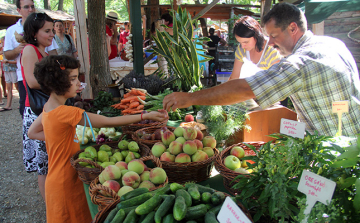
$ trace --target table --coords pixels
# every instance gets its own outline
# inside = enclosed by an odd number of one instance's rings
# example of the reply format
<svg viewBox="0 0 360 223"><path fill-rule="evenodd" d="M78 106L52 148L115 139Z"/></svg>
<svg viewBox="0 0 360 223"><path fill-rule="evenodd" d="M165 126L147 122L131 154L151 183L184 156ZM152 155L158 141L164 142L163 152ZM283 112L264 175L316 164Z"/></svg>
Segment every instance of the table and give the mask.
<svg viewBox="0 0 360 223"><path fill-rule="evenodd" d="M124 77L131 71L133 70L133 63L128 61L125 61L118 57L115 58L110 60L109 59L110 73L113 80L120 80ZM157 64L152 64L153 60L150 60L144 67L144 74L145 76L149 75L153 73L157 70L158 66Z"/></svg>

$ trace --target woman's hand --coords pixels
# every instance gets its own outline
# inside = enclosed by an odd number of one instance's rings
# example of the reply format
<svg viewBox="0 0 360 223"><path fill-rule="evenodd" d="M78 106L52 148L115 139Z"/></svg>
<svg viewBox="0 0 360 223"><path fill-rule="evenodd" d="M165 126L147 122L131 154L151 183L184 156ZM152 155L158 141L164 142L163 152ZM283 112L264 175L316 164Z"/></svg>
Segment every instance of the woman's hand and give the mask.
<svg viewBox="0 0 360 223"><path fill-rule="evenodd" d="M153 111L149 113L144 113L143 115L143 119L147 119L155 121L157 121L161 122L167 119L168 119L168 115L167 111L166 111L162 109L161 110L155 111Z"/></svg>

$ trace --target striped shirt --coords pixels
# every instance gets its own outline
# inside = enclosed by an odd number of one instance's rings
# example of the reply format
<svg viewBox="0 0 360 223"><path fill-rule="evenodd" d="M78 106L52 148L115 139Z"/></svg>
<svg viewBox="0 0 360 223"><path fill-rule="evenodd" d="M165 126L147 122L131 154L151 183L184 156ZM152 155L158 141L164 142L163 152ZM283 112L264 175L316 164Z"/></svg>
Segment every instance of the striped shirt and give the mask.
<svg viewBox="0 0 360 223"><path fill-rule="evenodd" d="M278 61L281 57L278 51L271 46L267 46L266 48L263 56L259 62L257 66L258 67L261 69L265 70L270 68L274 62ZM242 48L240 44L239 44L235 52L235 58L241 62L243 62L243 58L245 57L246 59L246 53L245 49Z"/></svg>
<svg viewBox="0 0 360 223"><path fill-rule="evenodd" d="M337 114L332 113L332 102L349 100L349 112L342 115L342 133L346 136L354 136L360 132L360 126L359 122L360 116L360 88L359 73L354 59L350 52L346 47L344 43L337 39L323 36L314 36L311 31L307 31L298 41L293 50L292 54L284 58L278 63L274 65L268 70L258 72L253 76L245 79L248 83L256 96L257 101L262 108L266 108L276 102L284 99L290 96L300 120L306 124L306 129L313 134L315 130L324 135L335 136L338 126L338 118Z"/></svg>

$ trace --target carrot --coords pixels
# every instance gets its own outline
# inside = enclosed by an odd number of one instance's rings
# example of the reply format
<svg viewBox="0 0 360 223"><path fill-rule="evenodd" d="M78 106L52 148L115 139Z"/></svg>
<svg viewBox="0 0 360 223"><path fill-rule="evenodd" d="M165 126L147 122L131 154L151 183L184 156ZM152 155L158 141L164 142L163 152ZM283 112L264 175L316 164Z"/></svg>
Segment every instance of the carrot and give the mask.
<svg viewBox="0 0 360 223"><path fill-rule="evenodd" d="M140 105L138 106L137 107L138 110L143 110L144 109L144 105Z"/></svg>
<svg viewBox="0 0 360 223"><path fill-rule="evenodd" d="M144 110L136 110L138 111L133 111L129 113L131 114L139 114Z"/></svg>
<svg viewBox="0 0 360 223"><path fill-rule="evenodd" d="M139 102L135 101L136 102L132 102L129 107L130 108L135 108L139 106L141 104Z"/></svg>
<svg viewBox="0 0 360 223"><path fill-rule="evenodd" d="M126 98L121 100L121 103L124 104L130 102L131 100L135 100L138 101L138 100L137 96L130 96ZM140 99L144 100L147 98L144 96L139 96Z"/></svg>
<svg viewBox="0 0 360 223"><path fill-rule="evenodd" d="M138 102L138 98L137 100L134 99L130 101L130 104L134 102Z"/></svg>
<svg viewBox="0 0 360 223"><path fill-rule="evenodd" d="M123 110L127 108L127 106L125 105L119 105L119 109L122 109Z"/></svg>

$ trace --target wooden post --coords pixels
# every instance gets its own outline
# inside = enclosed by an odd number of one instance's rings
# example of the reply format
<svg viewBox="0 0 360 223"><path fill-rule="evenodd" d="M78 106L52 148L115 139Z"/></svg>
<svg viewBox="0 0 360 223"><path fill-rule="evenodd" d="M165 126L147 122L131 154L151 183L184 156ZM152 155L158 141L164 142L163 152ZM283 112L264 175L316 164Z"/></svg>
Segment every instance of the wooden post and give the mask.
<svg viewBox="0 0 360 223"><path fill-rule="evenodd" d="M74 5L74 11L76 31L76 43L78 54L78 58L80 62L81 66L79 71L85 73L85 82L87 85L85 89L84 89L82 93L83 99L91 99L93 98L92 89L90 82L89 73L90 75L89 53L87 33L86 20L85 6L85 2L81 0L75 0L73 1Z"/></svg>
<svg viewBox="0 0 360 223"><path fill-rule="evenodd" d="M272 5L272 0L266 0L263 2L264 1L260 2L263 4L261 5L262 9L261 19L262 21L263 16L267 14L270 10Z"/></svg>
<svg viewBox="0 0 360 223"><path fill-rule="evenodd" d="M144 74L143 53L143 40L142 36L141 19L141 9L141 5L140 0L134 0L130 1L130 17L132 29L131 30L132 36L133 34L132 40L134 56L133 67L136 73L140 73Z"/></svg>
<svg viewBox="0 0 360 223"><path fill-rule="evenodd" d="M319 35L323 36L324 34L324 21L321 22L316 24L312 24L312 31L315 35Z"/></svg>

